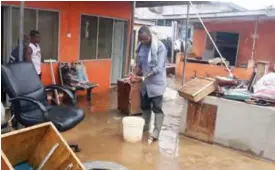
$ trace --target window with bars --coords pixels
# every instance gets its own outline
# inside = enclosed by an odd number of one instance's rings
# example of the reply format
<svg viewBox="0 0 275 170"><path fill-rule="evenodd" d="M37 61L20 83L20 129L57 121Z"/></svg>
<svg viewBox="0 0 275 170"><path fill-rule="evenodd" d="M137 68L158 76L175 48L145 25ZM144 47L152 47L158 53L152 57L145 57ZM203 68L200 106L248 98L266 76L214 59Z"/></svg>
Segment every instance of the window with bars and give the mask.
<svg viewBox="0 0 275 170"><path fill-rule="evenodd" d="M29 32L32 30L37 30L39 31L41 36L41 40L40 44L42 61L49 59L53 59L58 60L58 50L59 28L59 13L54 11L48 11L37 9L31 9L25 8L24 11L24 34L28 36L29 36ZM7 12L8 14L8 10L11 10L11 16L4 16L4 20L9 20L11 17L11 34L12 40L11 44L13 49L18 45L19 33L20 16L20 12L18 7L13 7L7 8L8 7L4 8Z"/></svg>
<svg viewBox="0 0 275 170"><path fill-rule="evenodd" d="M81 15L81 19L80 52L80 60L86 60L107 59L111 59L113 55L117 55L119 49L119 55L124 56L126 51L125 39L127 35L127 21L118 20L114 19L95 16ZM119 48L116 44L122 44ZM117 32L118 29L121 32Z"/></svg>

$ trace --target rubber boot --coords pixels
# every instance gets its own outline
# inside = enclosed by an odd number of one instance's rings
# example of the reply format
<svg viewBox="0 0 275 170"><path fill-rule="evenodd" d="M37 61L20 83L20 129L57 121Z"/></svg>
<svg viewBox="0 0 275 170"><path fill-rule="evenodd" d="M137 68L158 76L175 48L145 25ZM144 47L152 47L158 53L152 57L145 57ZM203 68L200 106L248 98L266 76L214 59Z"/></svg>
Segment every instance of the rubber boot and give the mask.
<svg viewBox="0 0 275 170"><path fill-rule="evenodd" d="M150 128L151 114L151 110L143 110L142 113L142 117L143 117L145 121L144 130L142 131L148 131Z"/></svg>
<svg viewBox="0 0 275 170"><path fill-rule="evenodd" d="M162 113L159 113L155 114L154 128L152 136L154 139L158 139L160 134L161 128L163 124L164 118L164 114Z"/></svg>

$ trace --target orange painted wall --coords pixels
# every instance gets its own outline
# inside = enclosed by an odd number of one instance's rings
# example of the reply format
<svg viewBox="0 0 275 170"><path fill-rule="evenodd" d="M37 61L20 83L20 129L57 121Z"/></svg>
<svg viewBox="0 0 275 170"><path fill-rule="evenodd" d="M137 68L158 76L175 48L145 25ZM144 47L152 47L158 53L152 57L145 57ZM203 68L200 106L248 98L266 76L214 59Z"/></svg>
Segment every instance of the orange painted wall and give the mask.
<svg viewBox="0 0 275 170"><path fill-rule="evenodd" d="M237 66L240 66L242 64L247 64L249 59L251 58L251 53L253 41L251 35L254 34L254 29L255 21L235 21L233 22L226 22L218 23L210 22L205 24L209 32L214 32L218 31L227 32L234 32L240 34L239 49L237 59ZM275 60L275 50L274 46L275 42L275 20L266 20L264 21L260 21L258 28L258 33L259 37L256 42L255 51L255 56L254 61L261 60L269 61L271 64L270 69L274 68ZM193 50L197 56L202 56L204 52L206 40L206 32L203 30L196 29L194 32L193 46Z"/></svg>
<svg viewBox="0 0 275 170"><path fill-rule="evenodd" d="M82 2L78 1L70 2L53 1L49 2L43 1L25 1L25 7L37 8L42 9L47 9L58 10L60 13L60 19L59 50L59 62L66 62L77 61L79 57L80 51L80 17L82 13L86 14L110 17L121 19L129 21L128 42L130 42L130 28L132 13L132 6L131 2L109 2L89 1ZM110 86L111 66L111 62L110 58L105 60L99 60L83 61L86 67L88 76L90 81L98 83L99 87L94 91L102 92L108 90ZM49 65L44 63L42 66L42 81L44 84L48 84L52 83L50 74ZM5 1L0 4L13 5L19 5L19 2L11 2ZM54 70L56 77L59 77L58 74L57 64L54 65ZM71 34L71 38L67 38L66 35L69 31ZM128 57L129 45L131 43L128 43L127 48L127 55Z"/></svg>

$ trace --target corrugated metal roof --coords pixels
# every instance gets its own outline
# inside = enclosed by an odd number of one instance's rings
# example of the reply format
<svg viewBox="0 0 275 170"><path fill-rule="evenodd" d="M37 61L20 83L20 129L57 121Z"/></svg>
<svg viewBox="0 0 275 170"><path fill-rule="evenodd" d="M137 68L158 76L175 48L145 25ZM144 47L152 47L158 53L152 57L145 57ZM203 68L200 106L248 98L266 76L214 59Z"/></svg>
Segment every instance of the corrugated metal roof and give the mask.
<svg viewBox="0 0 275 170"><path fill-rule="evenodd" d="M250 11L232 12L211 13L200 14L200 17L203 19L211 19L226 18L243 17L263 16L268 17L274 17L275 10L250 10ZM165 16L159 16L159 18L149 18L148 16L148 19L185 19L187 15L185 14L183 15ZM196 14L193 14L189 15L190 20L195 19L195 20L197 19L197 15Z"/></svg>
<svg viewBox="0 0 275 170"><path fill-rule="evenodd" d="M152 7L165 6L181 5L185 5L189 4L189 1L136 1L136 8ZM192 1L193 4L200 4L211 3L211 1Z"/></svg>
<svg viewBox="0 0 275 170"><path fill-rule="evenodd" d="M155 25L155 22L154 21L139 19L135 18L134 21L135 24L137 24L151 26Z"/></svg>

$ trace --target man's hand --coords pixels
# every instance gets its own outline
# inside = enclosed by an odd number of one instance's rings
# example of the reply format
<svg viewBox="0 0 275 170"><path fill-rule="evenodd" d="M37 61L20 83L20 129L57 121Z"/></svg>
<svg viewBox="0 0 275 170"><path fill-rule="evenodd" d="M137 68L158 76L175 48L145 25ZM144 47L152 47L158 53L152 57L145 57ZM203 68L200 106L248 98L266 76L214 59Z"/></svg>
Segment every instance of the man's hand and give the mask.
<svg viewBox="0 0 275 170"><path fill-rule="evenodd" d="M133 76L135 77L130 77L130 82L133 83L137 83L142 81L143 79L143 77L137 76Z"/></svg>
<svg viewBox="0 0 275 170"><path fill-rule="evenodd" d="M128 76L130 78L135 77L135 74L131 72Z"/></svg>
<svg viewBox="0 0 275 170"><path fill-rule="evenodd" d="M144 79L144 78L140 76L136 76L134 79L138 82L145 80Z"/></svg>

